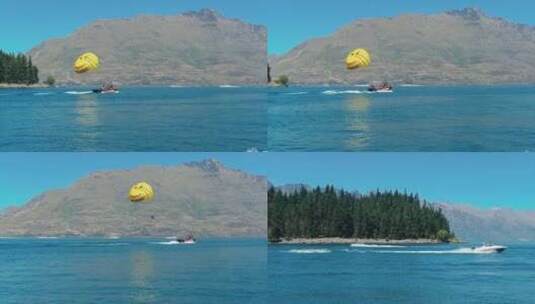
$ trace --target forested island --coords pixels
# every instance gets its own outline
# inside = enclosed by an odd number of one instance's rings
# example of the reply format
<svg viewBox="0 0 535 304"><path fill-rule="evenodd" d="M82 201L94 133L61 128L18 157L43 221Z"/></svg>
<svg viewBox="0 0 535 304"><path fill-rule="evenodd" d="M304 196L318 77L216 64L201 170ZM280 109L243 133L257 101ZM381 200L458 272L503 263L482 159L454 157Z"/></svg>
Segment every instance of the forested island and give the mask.
<svg viewBox="0 0 535 304"><path fill-rule="evenodd" d="M39 81L39 72L37 67L33 65L31 57L28 57L23 54L11 54L0 50L0 84L15 84L28 85L37 84Z"/></svg>
<svg viewBox="0 0 535 304"><path fill-rule="evenodd" d="M317 187L311 190L304 187L300 189L290 193L271 187L268 191L268 237L270 241L276 243L284 240L301 239L315 239L326 238L384 240L417 240L421 239L432 240L439 242L447 242L455 238L446 218L439 209L435 208L419 198L417 194L408 194L395 191L373 192L366 195L360 195L336 189L332 185L324 188Z"/></svg>

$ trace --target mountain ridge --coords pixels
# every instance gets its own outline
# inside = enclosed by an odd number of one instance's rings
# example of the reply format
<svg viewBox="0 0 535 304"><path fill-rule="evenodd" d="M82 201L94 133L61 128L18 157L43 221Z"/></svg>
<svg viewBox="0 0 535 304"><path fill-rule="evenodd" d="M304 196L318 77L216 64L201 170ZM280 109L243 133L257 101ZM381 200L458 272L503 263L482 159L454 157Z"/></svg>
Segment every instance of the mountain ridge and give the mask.
<svg viewBox="0 0 535 304"><path fill-rule="evenodd" d="M224 84L256 84L264 82L267 59L267 29L260 25L250 24L234 18L227 18L213 10L204 9L175 15L139 15L131 18L111 19L98 19L62 38L54 38L41 43L28 52L40 70L41 79L51 75L61 84L88 84L111 80L124 84L144 85L157 84L203 84L207 85ZM101 68L96 72L78 75L72 71L72 64L77 56L90 50L101 56Z"/></svg>
<svg viewBox="0 0 535 304"><path fill-rule="evenodd" d="M42 235L67 236L102 236L114 234L129 236L158 236L189 232L202 236L265 236L266 229L267 207L265 203L267 187L265 178L229 168L214 159L171 166L142 166L132 169L110 170L94 172L79 179L66 188L44 192L36 196L21 207L6 209L0 216L0 235L13 236L38 236ZM150 204L135 205L129 202L127 197L130 186L138 181L148 181L154 188L156 193L154 201Z"/></svg>
<svg viewBox="0 0 535 304"><path fill-rule="evenodd" d="M468 8L433 14L407 14L391 17L356 20L340 28L330 35L305 41L282 56L272 57L273 75L287 74L294 83L303 84L352 84L386 80L396 83L421 84L460 84L535 83L535 27L510 22L502 18L488 16L481 9ZM373 63L370 67L354 71L347 71L343 62L347 53L358 46L371 51Z"/></svg>

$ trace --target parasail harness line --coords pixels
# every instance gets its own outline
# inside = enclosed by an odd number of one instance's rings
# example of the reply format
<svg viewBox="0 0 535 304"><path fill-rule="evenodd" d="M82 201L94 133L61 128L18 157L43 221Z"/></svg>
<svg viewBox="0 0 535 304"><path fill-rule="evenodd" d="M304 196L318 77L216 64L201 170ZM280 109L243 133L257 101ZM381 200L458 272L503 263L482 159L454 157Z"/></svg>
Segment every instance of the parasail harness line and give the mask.
<svg viewBox="0 0 535 304"><path fill-rule="evenodd" d="M76 74L83 74L95 71L99 68L101 64L100 59L94 52L88 52L81 55L77 58L73 64L73 69ZM93 93L101 94L112 93L119 93L118 87L114 83L110 82L101 86L100 88L92 90Z"/></svg>
<svg viewBox="0 0 535 304"><path fill-rule="evenodd" d="M347 55L345 63L348 70L354 70L369 67L372 62L372 58L369 52L365 49L360 48L352 51ZM393 88L388 82L384 81L380 83L373 83L368 86L368 91L373 92L392 92Z"/></svg>
<svg viewBox="0 0 535 304"><path fill-rule="evenodd" d="M145 182L140 182L133 185L130 189L128 195L128 199L135 207L137 211L140 208L139 205L152 203L155 196L155 193L153 188L149 183ZM151 219L153 220L156 218L152 214Z"/></svg>

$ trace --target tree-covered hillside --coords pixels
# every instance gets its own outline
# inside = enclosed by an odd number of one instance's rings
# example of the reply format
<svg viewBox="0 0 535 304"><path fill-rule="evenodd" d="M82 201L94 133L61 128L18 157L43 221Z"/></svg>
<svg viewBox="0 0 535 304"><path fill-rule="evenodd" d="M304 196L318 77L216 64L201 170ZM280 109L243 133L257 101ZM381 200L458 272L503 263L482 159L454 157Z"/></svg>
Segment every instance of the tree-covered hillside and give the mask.
<svg viewBox="0 0 535 304"><path fill-rule="evenodd" d="M292 193L286 193L273 187L268 190L268 225L270 241L276 242L282 239L331 237L373 239L389 239L393 240L412 239L432 239L447 241L454 237L450 229L448 221L441 211L420 200L418 195L396 192L374 192L367 195L357 195L344 191L337 190L331 185L323 189L319 187L312 190L302 189Z"/></svg>
<svg viewBox="0 0 535 304"><path fill-rule="evenodd" d="M39 82L38 73L38 68L34 66L31 59L22 54L9 54L4 52L0 50L0 83L19 84L34 84Z"/></svg>

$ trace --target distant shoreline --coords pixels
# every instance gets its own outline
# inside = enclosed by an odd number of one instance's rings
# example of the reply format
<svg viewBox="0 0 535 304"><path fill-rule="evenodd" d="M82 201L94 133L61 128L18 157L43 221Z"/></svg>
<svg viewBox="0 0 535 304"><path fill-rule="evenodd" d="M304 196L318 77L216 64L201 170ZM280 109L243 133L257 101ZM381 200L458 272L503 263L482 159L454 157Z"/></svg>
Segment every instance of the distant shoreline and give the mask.
<svg viewBox="0 0 535 304"><path fill-rule="evenodd" d="M24 84L10 84L0 83L0 89L5 89L20 88L24 89L25 88L31 89L32 88L48 88L49 86L45 84L34 84L30 85Z"/></svg>
<svg viewBox="0 0 535 304"><path fill-rule="evenodd" d="M158 84L121 84L122 87L159 88L215 88L228 89L251 88L267 88L280 89L303 88L351 88L368 87L364 84L353 84L349 83L345 84L322 84L292 83L289 88L282 86L277 86L262 84L242 84L230 85L208 84L168 84L164 83ZM415 85L411 84L394 84L394 87L414 88L429 87L469 87L473 86L490 87L510 86L527 87L535 86L535 83L521 83L487 84L473 84L451 83L433 83L431 84L419 84ZM45 84L35 84L31 85L21 84L10 84L0 83L0 89L20 89L43 88L82 88L97 87L101 84L77 83L56 83L55 86L49 86Z"/></svg>
<svg viewBox="0 0 535 304"><path fill-rule="evenodd" d="M106 235L65 235L61 234L57 235L51 234L45 234L41 235L0 235L0 240L5 239L169 239L177 237L171 234L167 235L123 235L119 234L115 235L114 234ZM262 239L267 241L265 235L212 235L209 234L205 235L199 235L198 238L207 239Z"/></svg>
<svg viewBox="0 0 535 304"><path fill-rule="evenodd" d="M365 239L343 238L297 238L293 239L283 239L278 242L274 242L270 241L270 244L283 244L306 245L311 245L334 244L354 244L377 245L408 245L412 244L417 245L440 244L445 243L440 241L431 239L410 239L398 240L376 239Z"/></svg>

